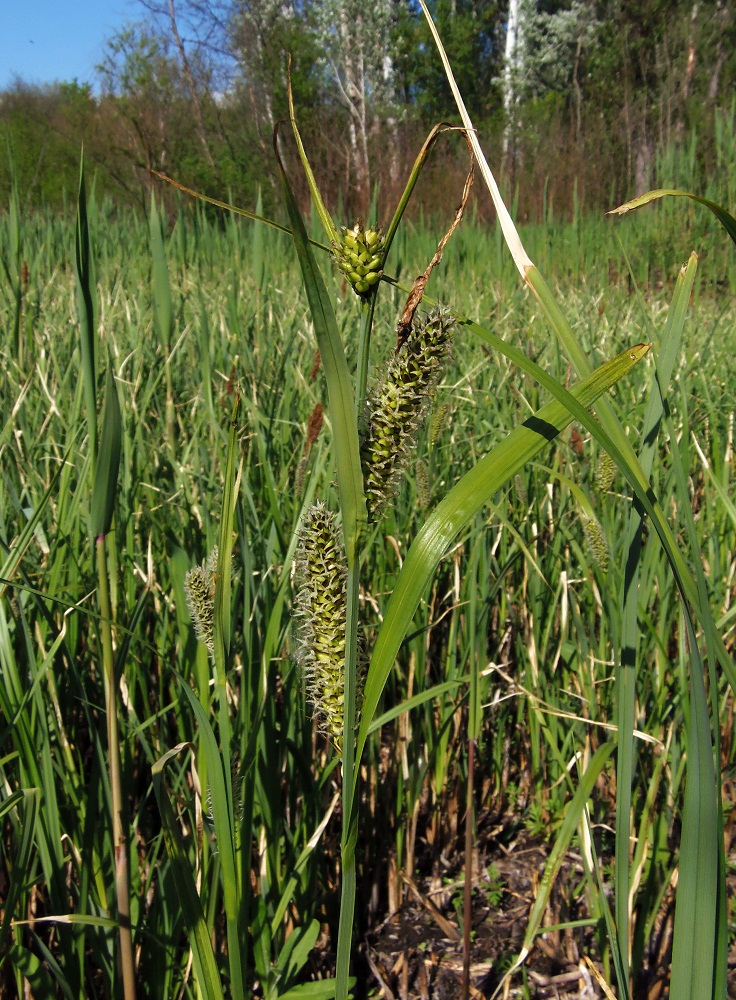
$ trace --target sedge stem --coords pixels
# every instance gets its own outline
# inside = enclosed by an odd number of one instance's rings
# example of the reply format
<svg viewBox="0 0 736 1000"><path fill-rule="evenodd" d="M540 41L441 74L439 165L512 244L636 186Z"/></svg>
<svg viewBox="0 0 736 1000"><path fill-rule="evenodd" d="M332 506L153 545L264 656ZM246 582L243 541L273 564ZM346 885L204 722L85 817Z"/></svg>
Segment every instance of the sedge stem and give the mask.
<svg viewBox="0 0 736 1000"><path fill-rule="evenodd" d="M105 535L99 535L95 542L98 579L98 589L106 713L110 786L111 792L112 824L117 914L119 929L119 963L123 984L123 995L126 1000L136 1000L135 975L130 912L130 894L127 839L123 819L119 733L117 714L117 692L111 630L111 611L105 540Z"/></svg>

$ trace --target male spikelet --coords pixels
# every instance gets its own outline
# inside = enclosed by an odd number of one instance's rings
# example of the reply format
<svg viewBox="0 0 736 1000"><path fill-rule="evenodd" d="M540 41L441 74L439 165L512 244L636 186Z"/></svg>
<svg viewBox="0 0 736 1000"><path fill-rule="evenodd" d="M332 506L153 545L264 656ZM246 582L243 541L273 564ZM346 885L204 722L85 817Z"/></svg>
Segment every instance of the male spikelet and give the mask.
<svg viewBox="0 0 736 1000"><path fill-rule="evenodd" d="M215 593L215 576L218 558L218 549L216 545L212 552L201 564L190 569L185 576L184 589L186 599L194 625L196 638L205 644L210 653L214 655L214 615Z"/></svg>
<svg viewBox="0 0 736 1000"><path fill-rule="evenodd" d="M432 396L449 357L455 320L447 311L438 308L433 310L425 321L418 322L390 359L385 376L372 392L367 402L364 430L361 443L361 461L369 518L376 520L385 506L396 494L401 474L409 463L411 452Z"/></svg>
<svg viewBox="0 0 736 1000"><path fill-rule="evenodd" d="M382 269L384 257L385 241L380 227L376 226L365 229L360 219L352 229L343 228L341 237L334 245L336 259L339 267L358 295L367 297L376 286L383 273Z"/></svg>
<svg viewBox="0 0 736 1000"><path fill-rule="evenodd" d="M344 547L335 520L335 515L321 501L307 511L301 529L296 557L296 570L299 586L295 603L295 613L300 621L297 649L297 659L303 672L308 700L312 704L319 731L328 736L339 749L342 743L344 715L347 585L347 573ZM358 685L359 697L362 686L359 669Z"/></svg>

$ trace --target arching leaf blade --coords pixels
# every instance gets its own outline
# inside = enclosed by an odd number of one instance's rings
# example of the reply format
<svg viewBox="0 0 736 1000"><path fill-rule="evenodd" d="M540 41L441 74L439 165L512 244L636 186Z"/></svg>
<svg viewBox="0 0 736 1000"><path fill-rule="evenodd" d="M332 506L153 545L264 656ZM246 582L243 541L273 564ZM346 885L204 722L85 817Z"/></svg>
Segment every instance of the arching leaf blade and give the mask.
<svg viewBox="0 0 736 1000"><path fill-rule="evenodd" d="M623 215L665 197L678 197L687 198L706 207L714 214L734 243L736 243L736 219L724 207L713 201L690 192L674 189L656 189L639 196L621 205L606 214L613 215Z"/></svg>
<svg viewBox="0 0 736 1000"><path fill-rule="evenodd" d="M696 582L679 548L659 502L651 489L648 478L608 399L600 397L595 408L600 422L555 380L516 349L512 348L480 324L466 321L465 325L491 346L497 349L533 377L569 408L574 417L610 455L630 486L643 511L650 517L672 569L678 588L684 599L689 601L706 633L710 634L718 661L723 668L732 690L736 691L736 666L716 628L710 606L702 606ZM535 290L549 322L565 349L572 348L572 332L538 271L534 268L527 273L528 282ZM584 355L570 355L579 372L582 360L589 367Z"/></svg>
<svg viewBox="0 0 736 1000"><path fill-rule="evenodd" d="M399 648L409 627L419 602L440 560L450 548L458 534L498 489L570 423L573 417L564 404L554 400L516 428L457 483L429 516L410 548L395 587L375 646L366 680L356 759L360 759L380 697ZM604 392L627 374L648 353L649 345L636 345L602 366L575 387L569 395L584 411Z"/></svg>

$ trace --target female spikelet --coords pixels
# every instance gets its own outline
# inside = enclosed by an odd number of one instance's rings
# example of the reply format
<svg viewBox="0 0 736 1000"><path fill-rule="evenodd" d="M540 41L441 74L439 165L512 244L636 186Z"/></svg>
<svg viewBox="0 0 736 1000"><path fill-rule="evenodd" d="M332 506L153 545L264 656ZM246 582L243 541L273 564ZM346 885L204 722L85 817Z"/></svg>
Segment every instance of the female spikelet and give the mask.
<svg viewBox="0 0 736 1000"><path fill-rule="evenodd" d="M377 385L368 399L364 433L361 442L361 462L369 517L376 521L382 509L397 491L401 475L409 463L412 448L432 397L450 354L452 333L456 322L444 309L434 309L425 320L418 322L390 359L384 378Z"/></svg>
<svg viewBox="0 0 736 1000"><path fill-rule="evenodd" d="M346 636L347 576L344 548L334 514L321 501L307 511L301 528L296 558L296 571L298 582L295 611L299 624L297 647L297 659L303 673L308 699L313 707L319 730L330 738L337 747L341 746L343 734Z"/></svg>

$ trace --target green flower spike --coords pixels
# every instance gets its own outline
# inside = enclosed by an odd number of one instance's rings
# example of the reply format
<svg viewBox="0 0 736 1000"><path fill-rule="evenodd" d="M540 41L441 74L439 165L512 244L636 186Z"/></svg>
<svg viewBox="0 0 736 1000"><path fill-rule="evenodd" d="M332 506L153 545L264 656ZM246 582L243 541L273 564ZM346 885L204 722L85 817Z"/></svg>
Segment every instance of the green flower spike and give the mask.
<svg viewBox="0 0 736 1000"><path fill-rule="evenodd" d="M596 516L581 512L582 525L588 549L592 555L593 560L602 572L606 574L608 567L608 546L602 526Z"/></svg>
<svg viewBox="0 0 736 1000"><path fill-rule="evenodd" d="M302 525L296 557L296 572L299 583L295 604L295 613L300 622L298 635L297 660L303 672L308 700L312 704L319 731L330 738L337 748L341 747L343 737L346 634L347 572L345 552L334 514L321 501L307 511ZM358 691L362 689L359 676Z"/></svg>
<svg viewBox="0 0 736 1000"><path fill-rule="evenodd" d="M216 545L212 552L201 564L190 569L185 576L184 586L185 596L193 622L197 639L205 644L210 654L214 654L213 632L214 628L215 578L218 557L218 549Z"/></svg>
<svg viewBox="0 0 736 1000"><path fill-rule="evenodd" d="M616 467L614 461L607 452L602 451L599 457L598 463L595 472L595 488L600 493L607 493L610 489L613 483L616 471Z"/></svg>
<svg viewBox="0 0 736 1000"><path fill-rule="evenodd" d="M358 295L367 296L377 284L383 274L384 247L385 243L381 229L377 226L364 230L362 220L358 221L352 229L342 228L342 237L335 243L334 248L337 261L339 267Z"/></svg>
<svg viewBox="0 0 736 1000"><path fill-rule="evenodd" d="M391 358L384 378L375 388L367 401L366 424L361 443L361 461L369 518L376 521L381 511L397 492L401 475L409 463L413 446L430 402L450 354L455 319L444 309L434 309L425 321L418 322Z"/></svg>

